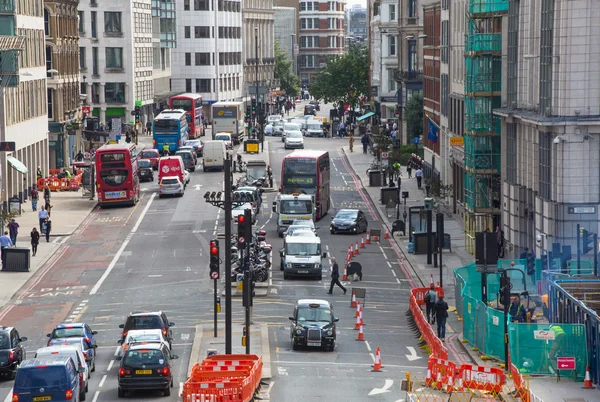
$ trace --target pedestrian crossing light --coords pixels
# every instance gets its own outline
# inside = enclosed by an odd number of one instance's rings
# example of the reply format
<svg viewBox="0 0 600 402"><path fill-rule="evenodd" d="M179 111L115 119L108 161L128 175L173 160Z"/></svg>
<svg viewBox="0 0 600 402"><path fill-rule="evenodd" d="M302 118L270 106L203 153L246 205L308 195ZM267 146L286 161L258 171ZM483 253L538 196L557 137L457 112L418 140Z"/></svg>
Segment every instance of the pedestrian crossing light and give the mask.
<svg viewBox="0 0 600 402"><path fill-rule="evenodd" d="M593 240L593 234L584 229L582 229L582 253L585 254L594 249Z"/></svg>

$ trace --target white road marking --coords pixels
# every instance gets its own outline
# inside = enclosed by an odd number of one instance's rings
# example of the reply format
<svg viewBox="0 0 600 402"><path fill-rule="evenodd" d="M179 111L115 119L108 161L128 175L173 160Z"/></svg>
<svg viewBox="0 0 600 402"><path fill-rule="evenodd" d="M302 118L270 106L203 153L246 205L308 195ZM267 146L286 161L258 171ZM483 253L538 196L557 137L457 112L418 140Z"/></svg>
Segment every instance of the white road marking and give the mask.
<svg viewBox="0 0 600 402"><path fill-rule="evenodd" d="M278 367L277 370L278 368L278 374L282 376L288 376L288 374L287 369L282 367Z"/></svg>
<svg viewBox="0 0 600 402"><path fill-rule="evenodd" d="M178 395L181 396L182 396L183 392L183 388L184 384L185 383L181 382L179 384L179 391Z"/></svg>
<svg viewBox="0 0 600 402"><path fill-rule="evenodd" d="M370 345L368 341L365 341L366 346L369 352L373 351L372 350Z"/></svg>
<svg viewBox="0 0 600 402"><path fill-rule="evenodd" d="M164 276L159 274L154 274L152 275L148 275L149 278L156 278Z"/></svg>
<svg viewBox="0 0 600 402"><path fill-rule="evenodd" d="M327 251L328 253L329 251L329 245L325 245L325 247Z"/></svg>
<svg viewBox="0 0 600 402"><path fill-rule="evenodd" d="M396 280L399 285L401 282L397 277Z"/></svg>
<svg viewBox="0 0 600 402"><path fill-rule="evenodd" d="M114 362L116 361L112 360L109 363L108 368L107 366L107 371L110 371L113 366Z"/></svg>
<svg viewBox="0 0 600 402"><path fill-rule="evenodd" d="M12 401L13 391L13 390L12 387L9 393L5 399L4 402L10 402Z"/></svg>
<svg viewBox="0 0 600 402"><path fill-rule="evenodd" d="M186 341L189 340L190 334L188 333L182 333L181 335L181 339L182 341Z"/></svg>
<svg viewBox="0 0 600 402"><path fill-rule="evenodd" d="M94 395L94 397L92 401L93 402L97 402L97 401L99 397L100 391L96 391Z"/></svg>
<svg viewBox="0 0 600 402"><path fill-rule="evenodd" d="M391 269L391 264L388 260L387 263L388 265Z"/></svg>
<svg viewBox="0 0 600 402"><path fill-rule="evenodd" d="M392 273L394 277L397 277L396 273L394 272L396 271L391 270Z"/></svg>
<svg viewBox="0 0 600 402"><path fill-rule="evenodd" d="M386 260L388 259L387 255L384 253L383 255Z"/></svg>
<svg viewBox="0 0 600 402"><path fill-rule="evenodd" d="M379 247L383 255L384 254L385 256L385 252L384 249L380 246Z"/></svg>
<svg viewBox="0 0 600 402"><path fill-rule="evenodd" d="M104 375L99 384L99 387L102 387L103 386L105 381L106 381L107 375Z"/></svg>
<svg viewBox="0 0 600 402"><path fill-rule="evenodd" d="M117 346L114 353L114 356L117 356L119 352L120 348L120 346Z"/></svg>
<svg viewBox="0 0 600 402"><path fill-rule="evenodd" d="M129 243L131 239L133 234L136 232L149 209L157 193L153 193L150 199L141 214L131 232L127 237L119 249L111 262L101 277L95 285L90 292L90 295L96 294L99 289L103 283L110 274L114 268L120 257Z"/></svg>
<svg viewBox="0 0 600 402"><path fill-rule="evenodd" d="M371 357L373 361L374 363L375 361L375 357L373 353L369 353L369 354Z"/></svg>

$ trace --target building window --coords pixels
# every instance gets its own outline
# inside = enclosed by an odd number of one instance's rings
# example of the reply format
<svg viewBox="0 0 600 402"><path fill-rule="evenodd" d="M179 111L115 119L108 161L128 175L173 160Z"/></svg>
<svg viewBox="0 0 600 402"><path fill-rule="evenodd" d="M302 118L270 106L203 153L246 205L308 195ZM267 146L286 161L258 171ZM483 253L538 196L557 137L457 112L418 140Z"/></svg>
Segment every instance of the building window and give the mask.
<svg viewBox="0 0 600 402"><path fill-rule="evenodd" d="M506 163L507 173L506 178L508 183L513 184L517 184L517 142L516 127L516 123L506 123L507 143L507 150Z"/></svg>
<svg viewBox="0 0 600 402"><path fill-rule="evenodd" d="M389 51L389 56L395 56L396 54L396 37L392 35L389 35L388 37Z"/></svg>
<svg viewBox="0 0 600 402"><path fill-rule="evenodd" d="M445 63L449 63L449 21L441 21L441 50L440 52L441 62Z"/></svg>
<svg viewBox="0 0 600 402"><path fill-rule="evenodd" d="M300 2L300 11L306 11L306 9L307 3L305 2Z"/></svg>
<svg viewBox="0 0 600 402"><path fill-rule="evenodd" d="M206 66L211 65L210 58L210 53L195 53L195 65L198 66Z"/></svg>
<svg viewBox="0 0 600 402"><path fill-rule="evenodd" d="M448 74L441 74L441 96L440 111L442 115L447 116L448 116L448 108L449 86L449 78Z"/></svg>
<svg viewBox="0 0 600 402"><path fill-rule="evenodd" d="M196 92L205 92L203 93L211 92L211 84L210 79L196 79Z"/></svg>
<svg viewBox="0 0 600 402"><path fill-rule="evenodd" d="M194 27L195 33L195 38L210 38L210 28L207 26L196 26Z"/></svg>
<svg viewBox="0 0 600 402"><path fill-rule="evenodd" d="M184 0L184 11L189 11L190 9L190 0Z"/></svg>
<svg viewBox="0 0 600 402"><path fill-rule="evenodd" d="M97 12L95 11L91 11L91 37L93 38L97 38Z"/></svg>
<svg viewBox="0 0 600 402"><path fill-rule="evenodd" d="M552 163L552 133L544 132L539 132L539 197L545 200L551 200L552 191L551 187Z"/></svg>
<svg viewBox="0 0 600 402"><path fill-rule="evenodd" d="M125 83L111 83L109 82L105 84L105 103L119 103L121 104L125 103Z"/></svg>
<svg viewBox="0 0 600 402"><path fill-rule="evenodd" d="M78 11L78 30L80 34L81 34L85 33L84 14L84 12L82 11Z"/></svg>
<svg viewBox="0 0 600 402"><path fill-rule="evenodd" d="M199 11L209 11L209 0L194 0L194 10ZM191 80L190 82L190 88L191 86Z"/></svg>
<svg viewBox="0 0 600 402"><path fill-rule="evenodd" d="M52 62L53 64L53 56L52 47L50 46L46 46L46 64L47 76L48 78L52 78L53 74L47 71L53 69Z"/></svg>
<svg viewBox="0 0 600 402"><path fill-rule="evenodd" d="M118 48L108 47L105 49L106 63L106 68L119 68L119 69L123 68L123 48Z"/></svg>
<svg viewBox="0 0 600 402"><path fill-rule="evenodd" d="M97 104L100 103L100 84L98 83L93 83L92 86L92 102L93 104Z"/></svg>
<svg viewBox="0 0 600 402"><path fill-rule="evenodd" d="M92 50L92 61L93 65L92 67L93 71L92 72L93 76L97 76L99 75L98 70L99 69L98 64L98 47L93 47Z"/></svg>
<svg viewBox="0 0 600 402"><path fill-rule="evenodd" d="M418 7L417 6L417 0L408 0L408 18L416 18L417 16Z"/></svg>
<svg viewBox="0 0 600 402"><path fill-rule="evenodd" d="M122 33L121 18L121 12L104 12L104 31L108 33Z"/></svg>
<svg viewBox="0 0 600 402"><path fill-rule="evenodd" d="M189 26L185 26L184 29L184 37L187 38L191 38L191 27Z"/></svg>
<svg viewBox="0 0 600 402"><path fill-rule="evenodd" d="M416 71L418 65L417 54L416 44L416 40L409 40L407 45L408 59L408 72L412 72Z"/></svg>
<svg viewBox="0 0 600 402"><path fill-rule="evenodd" d="M389 7L389 21L395 21L396 17L396 5L394 4L390 4Z"/></svg>
<svg viewBox="0 0 600 402"><path fill-rule="evenodd" d="M44 10L44 28L45 34L46 36L50 36L50 28L49 13L47 9L45 7Z"/></svg>
<svg viewBox="0 0 600 402"><path fill-rule="evenodd" d="M80 51L79 56L79 65L80 69L85 69L86 67L86 48L84 47L80 47L79 50Z"/></svg>
<svg viewBox="0 0 600 402"><path fill-rule="evenodd" d="M389 69L387 70L388 78L388 92L395 92L396 90L396 82L394 78L394 71L393 69Z"/></svg>
<svg viewBox="0 0 600 402"><path fill-rule="evenodd" d="M192 79L186 79L185 82L186 92L191 93L192 91Z"/></svg>
<svg viewBox="0 0 600 402"><path fill-rule="evenodd" d="M53 89L49 88L47 90L47 109L48 119L53 119L53 110Z"/></svg>
<svg viewBox="0 0 600 402"><path fill-rule="evenodd" d="M191 66L191 53L185 53L185 66Z"/></svg>

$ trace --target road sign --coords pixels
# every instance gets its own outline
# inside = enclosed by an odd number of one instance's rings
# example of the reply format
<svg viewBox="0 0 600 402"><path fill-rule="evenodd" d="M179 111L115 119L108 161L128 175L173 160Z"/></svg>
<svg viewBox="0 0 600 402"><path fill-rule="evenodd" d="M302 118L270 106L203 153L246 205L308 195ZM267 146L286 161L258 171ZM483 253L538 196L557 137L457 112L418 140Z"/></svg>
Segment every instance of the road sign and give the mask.
<svg viewBox="0 0 600 402"><path fill-rule="evenodd" d="M383 152L381 155L382 159L388 159L389 155L388 152Z"/></svg>
<svg viewBox="0 0 600 402"><path fill-rule="evenodd" d="M413 143L418 144L420 142L419 137L414 137L413 139Z"/></svg>
<svg viewBox="0 0 600 402"><path fill-rule="evenodd" d="M299 46L295 44L294 46L293 53L294 51L294 55L298 55L299 53Z"/></svg>
<svg viewBox="0 0 600 402"><path fill-rule="evenodd" d="M575 357L557 357L557 368L560 370L575 370L576 366L576 361Z"/></svg>
<svg viewBox="0 0 600 402"><path fill-rule="evenodd" d="M13 152L16 150L16 146L15 142L0 142L0 152Z"/></svg>
<svg viewBox="0 0 600 402"><path fill-rule="evenodd" d="M211 279L219 279L219 272L215 272L217 271L213 272L210 273Z"/></svg>
<svg viewBox="0 0 600 402"><path fill-rule="evenodd" d="M451 137L450 140L450 146L456 146L460 147L464 146L464 138L462 137Z"/></svg>
<svg viewBox="0 0 600 402"><path fill-rule="evenodd" d="M91 112L91 106L82 106L82 113L83 113L87 115L89 115Z"/></svg>
<svg viewBox="0 0 600 402"><path fill-rule="evenodd" d="M244 237L240 237L239 236L238 241L240 244L244 244L245 243L245 239Z"/></svg>

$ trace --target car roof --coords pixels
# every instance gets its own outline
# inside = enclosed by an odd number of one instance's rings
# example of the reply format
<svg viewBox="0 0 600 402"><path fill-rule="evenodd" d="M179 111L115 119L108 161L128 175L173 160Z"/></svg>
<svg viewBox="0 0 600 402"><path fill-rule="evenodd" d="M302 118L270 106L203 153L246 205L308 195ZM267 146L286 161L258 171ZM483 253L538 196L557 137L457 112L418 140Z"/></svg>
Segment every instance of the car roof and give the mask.
<svg viewBox="0 0 600 402"><path fill-rule="evenodd" d="M315 227L315 224L313 220L309 219L294 219L292 225L292 226L296 225L300 225L305 226Z"/></svg>
<svg viewBox="0 0 600 402"><path fill-rule="evenodd" d="M141 344L135 344L131 345L128 349L128 351L134 350L145 349L161 349L162 345L161 343L145 343Z"/></svg>
<svg viewBox="0 0 600 402"><path fill-rule="evenodd" d="M159 334L157 335L162 335L162 330L160 329L141 329L139 330L132 330L128 331L127 336L127 337L131 337L137 335L154 335Z"/></svg>
<svg viewBox="0 0 600 402"><path fill-rule="evenodd" d="M254 191L258 190L258 187L254 186L244 186L242 187L238 187L238 190L248 191L249 190Z"/></svg>
<svg viewBox="0 0 600 402"><path fill-rule="evenodd" d="M336 214L336 215L343 212L348 212L357 213L361 210L357 209L343 209L339 210Z"/></svg>
<svg viewBox="0 0 600 402"><path fill-rule="evenodd" d="M217 132L215 135L215 136L220 135L224 135L231 136L231 133L223 132Z"/></svg>
<svg viewBox="0 0 600 402"><path fill-rule="evenodd" d="M66 364L70 361L72 361L69 356L52 355L48 356L41 358L28 359L21 362L19 369L26 368L34 368L38 366L58 366Z"/></svg>
<svg viewBox="0 0 600 402"><path fill-rule="evenodd" d="M76 346L68 345L53 345L49 346L37 349L36 354L45 353L62 352L60 351L71 352L81 352L81 349Z"/></svg>
<svg viewBox="0 0 600 402"><path fill-rule="evenodd" d="M136 316L155 315L162 315L162 311L155 311L151 312L132 312L128 315L131 316ZM168 176L165 178L174 178L172 177L178 178L178 176Z"/></svg>
<svg viewBox="0 0 600 402"><path fill-rule="evenodd" d="M298 306L307 306L310 304L318 304L326 306L330 308L332 307L330 302L326 300L316 299L301 299L296 302L297 307Z"/></svg>
<svg viewBox="0 0 600 402"><path fill-rule="evenodd" d="M142 152L150 152L159 153L158 150L151 148L145 148L140 151Z"/></svg>
<svg viewBox="0 0 600 402"><path fill-rule="evenodd" d="M53 329L57 329L76 328L81 328L85 326L85 323L62 323L58 325Z"/></svg>
<svg viewBox="0 0 600 402"><path fill-rule="evenodd" d="M312 244L316 244L320 243L320 238L313 232L310 236L307 230L306 235L298 236L289 236L290 239L294 239L291 241L287 240L288 236L286 236L286 243L301 243Z"/></svg>
<svg viewBox="0 0 600 402"><path fill-rule="evenodd" d="M3 326L1 327L0 328L0 332L9 331L13 329L13 327Z"/></svg>
<svg viewBox="0 0 600 402"><path fill-rule="evenodd" d="M190 153L192 152L191 149L180 149L182 148L178 149L178 151L176 151L176 154L183 153Z"/></svg>
<svg viewBox="0 0 600 402"><path fill-rule="evenodd" d="M179 179L179 177L177 176L164 176L163 175L162 180L169 179ZM145 313L141 313L139 314L131 314L134 315L149 315ZM151 312L150 315L152 314Z"/></svg>

